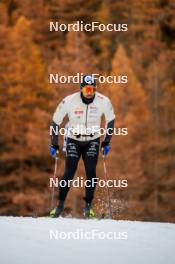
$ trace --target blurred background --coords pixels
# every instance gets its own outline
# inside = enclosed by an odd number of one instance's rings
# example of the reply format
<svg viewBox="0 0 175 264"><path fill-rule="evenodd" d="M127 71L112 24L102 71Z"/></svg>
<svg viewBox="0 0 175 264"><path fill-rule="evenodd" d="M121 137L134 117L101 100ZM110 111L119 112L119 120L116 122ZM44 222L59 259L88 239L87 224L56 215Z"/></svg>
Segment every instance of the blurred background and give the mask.
<svg viewBox="0 0 175 264"><path fill-rule="evenodd" d="M111 151L107 159L108 174L111 179L128 179L128 188L109 189L113 206L113 218L118 219L124 219L154 221L175 221L175 118L175 0L124 0L120 1L104 0L87 1L77 0L0 0L0 118L1 122L0 131L0 215L31 215L48 213L50 204L50 197L49 178L53 175L54 160L49 156L48 145L50 141L49 130L49 125L57 105L63 97L79 90L79 85L49 84L49 73L59 73L59 75L76 75L78 71L83 73L94 72L103 75L128 75L128 84L98 84L98 91L110 97L114 106L116 115L116 127L128 127L128 136L114 136L111 143ZM49 32L49 21L56 21L67 24L75 22L81 20L85 23L96 21L103 23L128 24L128 32ZM80 188L72 188L66 202L65 215L82 216L84 190ZM96 213L100 216L107 216L107 193L105 188L97 188L94 203ZM61 153L58 166L58 178L62 175L64 167L64 157ZM97 171L98 178L104 179L102 158L100 156ZM76 176L84 177L84 169L81 161Z"/></svg>

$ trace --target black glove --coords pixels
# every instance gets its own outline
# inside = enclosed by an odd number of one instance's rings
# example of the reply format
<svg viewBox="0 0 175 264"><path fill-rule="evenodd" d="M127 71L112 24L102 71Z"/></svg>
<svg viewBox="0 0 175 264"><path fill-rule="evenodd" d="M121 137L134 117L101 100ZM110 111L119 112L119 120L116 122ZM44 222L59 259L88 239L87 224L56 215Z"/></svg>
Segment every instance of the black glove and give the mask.
<svg viewBox="0 0 175 264"><path fill-rule="evenodd" d="M101 144L101 148L106 148L104 147L109 146L109 142L103 141Z"/></svg>

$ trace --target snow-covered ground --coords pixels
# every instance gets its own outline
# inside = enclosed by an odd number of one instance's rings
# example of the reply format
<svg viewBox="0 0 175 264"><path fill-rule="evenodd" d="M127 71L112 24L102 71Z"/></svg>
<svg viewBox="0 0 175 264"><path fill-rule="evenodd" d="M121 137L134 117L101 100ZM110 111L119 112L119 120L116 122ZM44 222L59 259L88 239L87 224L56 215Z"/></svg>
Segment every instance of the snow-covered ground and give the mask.
<svg viewBox="0 0 175 264"><path fill-rule="evenodd" d="M175 224L128 221L99 220L85 220L62 218L57 219L41 218L5 217L0 217L0 264L51 264L59 263L78 264L78 263L85 264L93 263L108 264L175 264Z"/></svg>

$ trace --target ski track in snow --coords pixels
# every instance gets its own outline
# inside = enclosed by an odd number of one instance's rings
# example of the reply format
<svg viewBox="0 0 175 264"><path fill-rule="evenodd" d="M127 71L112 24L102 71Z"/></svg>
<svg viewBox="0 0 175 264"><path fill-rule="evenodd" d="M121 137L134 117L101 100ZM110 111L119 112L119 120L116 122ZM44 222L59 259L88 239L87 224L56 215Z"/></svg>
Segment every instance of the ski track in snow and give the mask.
<svg viewBox="0 0 175 264"><path fill-rule="evenodd" d="M175 248L174 244L175 234L175 224L131 221L97 220L89 220L61 218L57 219L21 217L0 217L0 264L32 264L39 263L46 264L61 263L76 264L80 263L84 264L95 263L105 264L109 263L122 264L175 264ZM96 237L95 239L58 239L50 239L50 230L61 232L67 232L80 230L86 232L90 231L94 229L100 232L106 232L111 231L120 234L127 231L127 239L100 239Z"/></svg>

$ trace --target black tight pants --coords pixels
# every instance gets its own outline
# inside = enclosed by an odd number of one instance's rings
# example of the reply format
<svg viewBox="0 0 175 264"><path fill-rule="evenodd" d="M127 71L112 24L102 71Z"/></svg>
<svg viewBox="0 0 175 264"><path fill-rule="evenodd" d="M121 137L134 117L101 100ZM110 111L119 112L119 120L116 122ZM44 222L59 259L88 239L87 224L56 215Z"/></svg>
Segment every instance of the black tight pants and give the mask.
<svg viewBox="0 0 175 264"><path fill-rule="evenodd" d="M89 187L86 187L86 195L85 200L88 204L92 202L95 189L95 185L91 184L92 180L92 178L96 178L96 167L98 159L99 150L99 146L100 142L99 138L90 141L86 141L80 142L82 141L75 140L68 138L67 142L66 153L67 153L65 163L65 169L64 174L61 180L65 180L63 181L67 183L64 187L59 186L59 192L58 199L62 201L64 201L65 200L70 187L69 185L68 187L68 181L73 179L73 177L74 177L81 155L83 160L85 168L86 176L87 181L88 179L88 183Z"/></svg>

